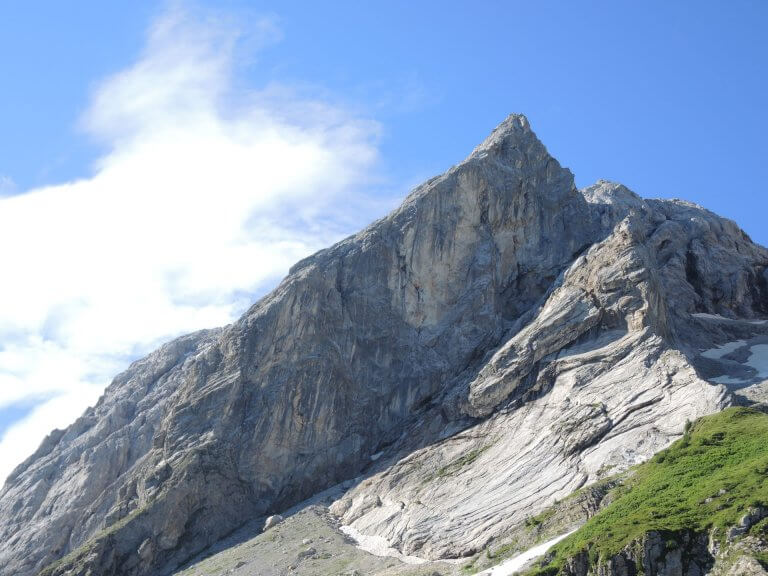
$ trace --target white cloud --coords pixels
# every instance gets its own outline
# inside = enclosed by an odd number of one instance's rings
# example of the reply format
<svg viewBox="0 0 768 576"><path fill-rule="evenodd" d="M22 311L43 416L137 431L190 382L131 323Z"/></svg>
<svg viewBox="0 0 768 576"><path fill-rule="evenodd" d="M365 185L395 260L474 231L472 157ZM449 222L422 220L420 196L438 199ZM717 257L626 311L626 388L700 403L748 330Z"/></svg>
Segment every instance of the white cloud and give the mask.
<svg viewBox="0 0 768 576"><path fill-rule="evenodd" d="M97 398L111 377L137 352L144 353L172 335L231 322L247 303L245 297L274 283L293 262L358 227L382 208L353 194L370 185L377 161L377 125L327 103L299 95L284 86L273 85L259 90L238 90L238 42L247 36L249 47L276 40L280 32L271 19L261 20L244 32L223 19L194 17L175 7L161 16L150 29L145 51L134 65L99 84L82 125L105 144L108 151L98 162L91 178L34 190L0 200L0 237L3 280L0 284L0 408L31 398L46 397L27 418L11 427L0 441L0 478L34 450L49 429L66 425Z"/></svg>

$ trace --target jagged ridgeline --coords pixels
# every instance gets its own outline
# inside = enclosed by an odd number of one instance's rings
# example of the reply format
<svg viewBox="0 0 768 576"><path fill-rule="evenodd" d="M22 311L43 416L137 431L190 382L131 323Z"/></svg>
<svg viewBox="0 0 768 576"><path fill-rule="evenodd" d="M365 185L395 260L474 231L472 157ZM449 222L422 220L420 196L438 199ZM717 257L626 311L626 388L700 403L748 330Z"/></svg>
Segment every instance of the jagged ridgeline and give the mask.
<svg viewBox="0 0 768 576"><path fill-rule="evenodd" d="M14 471L0 494L0 575L169 575L238 529L283 512L327 488L338 486L327 517L365 536L383 539L399 553L427 560L470 558L500 543L573 492L645 461L683 434L685 423L737 403L756 403L765 398L768 301L768 250L753 243L735 224L686 201L644 200L620 185L603 181L579 191L571 173L549 155L522 115L506 119L466 160L415 189L397 210L357 234L296 264L280 285L230 326L186 336L167 344L114 379L99 402L66 430L52 432L36 453ZM256 559L245 574L268 574L277 564ZM565 514L559 525L564 531L584 523L584 514Z"/></svg>

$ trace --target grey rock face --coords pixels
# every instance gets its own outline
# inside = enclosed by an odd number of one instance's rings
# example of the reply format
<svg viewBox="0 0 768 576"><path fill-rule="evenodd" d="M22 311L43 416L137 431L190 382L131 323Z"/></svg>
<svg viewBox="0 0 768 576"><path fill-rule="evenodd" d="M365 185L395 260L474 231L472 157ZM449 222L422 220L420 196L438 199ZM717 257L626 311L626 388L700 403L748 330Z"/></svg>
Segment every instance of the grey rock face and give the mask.
<svg viewBox="0 0 768 576"><path fill-rule="evenodd" d="M740 558L736 561L728 572L728 576L764 576L768 573L756 559L752 557L745 556Z"/></svg>
<svg viewBox="0 0 768 576"><path fill-rule="evenodd" d="M646 459L680 434L686 421L724 407L730 401L726 388L703 381L692 365L700 347L711 348L716 339L731 340L733 336L701 329L701 320L690 314L702 309L733 316L759 313L761 300L742 303L748 292L748 273L739 285L739 270L765 266L765 250L753 245L735 228L711 214L684 203L640 200L621 187L603 183L584 193L589 202L606 202L595 210L606 229L605 215L618 222L603 239L573 261L521 324L513 328L475 374L468 376L468 394L458 396L459 410L484 419L461 432L414 451L366 479L344 497L346 503L335 506L343 522L366 534L380 534L406 553L433 558L468 555L586 483ZM717 260L725 278L716 277L721 294L740 294L733 309L708 297L713 292L691 286L686 254L688 245L712 246L706 260ZM752 333L765 332L762 324L749 324ZM417 427L407 433L412 438L421 434ZM610 201L614 192L619 200L614 206ZM383 504L372 505L374 494ZM718 241L706 237L715 231Z"/></svg>
<svg viewBox="0 0 768 576"><path fill-rule="evenodd" d="M706 534L690 532L667 534L651 531L641 539L628 545L622 552L602 561L596 566L592 566L585 551L566 562L563 572L567 576L587 576L592 573L598 576L634 576L641 573L650 576L703 576L709 573L716 560L710 555L707 549L708 538Z"/></svg>
<svg viewBox="0 0 768 576"><path fill-rule="evenodd" d="M754 508L750 508L744 516L740 520L739 524L730 528L727 535L729 541L748 532L750 528L768 515L768 509L762 506L759 506Z"/></svg>
<svg viewBox="0 0 768 576"><path fill-rule="evenodd" d="M767 250L753 244L734 224L686 202L643 200L623 187L604 182L579 192L570 173L548 154L522 116L510 116L462 163L414 190L399 209L358 234L297 264L280 286L229 327L180 338L118 375L98 404L67 430L53 433L33 457L16 470L0 494L0 575L32 575L72 551L46 573L165 574L248 520L279 512L332 484L364 475L332 509L361 533L382 536L405 553L434 558L467 554L558 498L607 472L647 458L680 434L684 421L719 409L731 401L727 389L699 377L699 352L734 338L736 327L702 328L701 312L735 319L739 331L766 332L768 327L750 322L768 313Z"/></svg>

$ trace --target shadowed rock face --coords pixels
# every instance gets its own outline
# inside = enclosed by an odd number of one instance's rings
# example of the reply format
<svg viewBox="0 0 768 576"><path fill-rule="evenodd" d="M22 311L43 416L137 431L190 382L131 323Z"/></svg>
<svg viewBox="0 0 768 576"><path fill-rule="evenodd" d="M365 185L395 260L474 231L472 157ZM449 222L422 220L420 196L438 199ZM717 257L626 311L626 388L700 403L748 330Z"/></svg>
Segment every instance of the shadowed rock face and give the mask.
<svg viewBox="0 0 768 576"><path fill-rule="evenodd" d="M228 328L189 335L170 343L118 376L98 403L69 429L53 433L35 454L12 474L0 496L0 575L32 575L73 550L47 573L164 574L250 519L284 509L326 487L363 474L368 476L334 505L334 512L363 532L381 535L408 553L434 557L465 554L564 493L600 476L605 467L619 469L650 455L680 433L684 422L728 404L727 390L700 379L690 362L700 350L731 338L730 327L703 331L694 311L752 320L768 310L765 276L768 252L750 241L735 225L695 206L675 201L644 201L621 186L603 182L579 192L570 173L549 156L522 116L510 116L462 163L414 190L399 209L356 235L297 264L279 287Z"/></svg>

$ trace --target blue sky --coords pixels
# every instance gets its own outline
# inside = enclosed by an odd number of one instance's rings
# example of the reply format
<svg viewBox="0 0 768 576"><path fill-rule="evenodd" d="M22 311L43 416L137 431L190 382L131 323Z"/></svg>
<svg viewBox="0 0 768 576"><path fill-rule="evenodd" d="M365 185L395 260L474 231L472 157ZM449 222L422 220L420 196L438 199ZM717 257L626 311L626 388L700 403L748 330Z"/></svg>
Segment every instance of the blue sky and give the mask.
<svg viewBox="0 0 768 576"><path fill-rule="evenodd" d="M13 246L19 257L4 256L3 264L15 277L0 293L0 422L0 476L52 426L65 424L95 398L113 373L166 338L185 331L231 321L253 297L272 287L292 261L354 230L390 209L412 186L458 162L510 112L524 112L552 154L573 171L580 187L602 178L620 181L645 197L683 197L736 220L755 240L768 245L764 167L768 149L768 3L760 1L425 2L148 2L114 3L75 1L0 2L0 214L0 241ZM201 228L210 235L197 245Z"/></svg>
<svg viewBox="0 0 768 576"><path fill-rule="evenodd" d="M332 4L291 0L278 2L213 2L219 11L244 19L258 15L274 15L283 36L244 66L238 80L249 87L279 81L325 93L330 99L358 109L382 123L381 149L384 169L394 182L415 180L443 170L461 157L509 112L524 112L552 153L573 170L580 186L601 178L620 180L644 196L685 197L737 220L756 240L768 244L768 230L761 223L766 203L761 172L768 148L768 36L768 4L760 1L606 2L378 2L336 2ZM0 111L0 172L24 189L86 175L102 150L78 130L77 120L87 105L90 91L101 78L133 62L143 45L146 26L165 6L155 2L107 3L76 0L67 3L51 2L5 3L0 22L0 77L5 78Z"/></svg>

